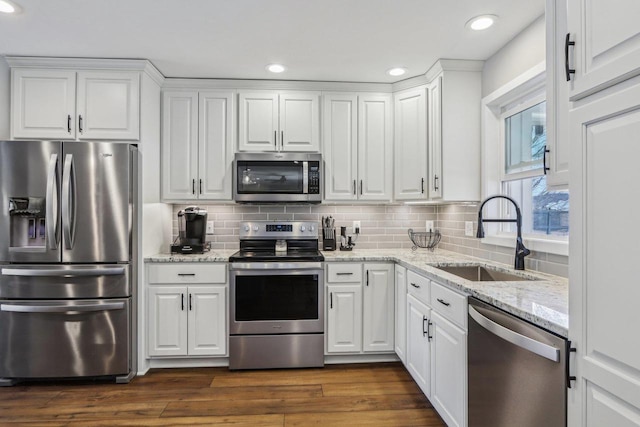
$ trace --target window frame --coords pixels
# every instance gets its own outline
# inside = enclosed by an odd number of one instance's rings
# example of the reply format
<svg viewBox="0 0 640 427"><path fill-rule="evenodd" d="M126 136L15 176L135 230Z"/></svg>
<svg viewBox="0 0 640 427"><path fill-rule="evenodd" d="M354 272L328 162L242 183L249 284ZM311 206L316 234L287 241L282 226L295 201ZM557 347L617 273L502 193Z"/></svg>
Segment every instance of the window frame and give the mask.
<svg viewBox="0 0 640 427"><path fill-rule="evenodd" d="M502 182L533 177L543 175L538 170L521 172L507 175L505 171L505 127L504 122L505 114L512 115L516 112L521 111L546 99L546 65L543 61L496 90L482 99L481 117L482 123L482 168L481 189L482 199L497 194L503 194ZM568 255L568 236L548 236L537 234L524 234L523 239L527 247L535 251L565 256ZM502 232L500 223L485 223L486 238L482 239L482 243L506 247L515 248L515 233ZM483 210L483 216L488 217L504 217L504 203L489 203Z"/></svg>

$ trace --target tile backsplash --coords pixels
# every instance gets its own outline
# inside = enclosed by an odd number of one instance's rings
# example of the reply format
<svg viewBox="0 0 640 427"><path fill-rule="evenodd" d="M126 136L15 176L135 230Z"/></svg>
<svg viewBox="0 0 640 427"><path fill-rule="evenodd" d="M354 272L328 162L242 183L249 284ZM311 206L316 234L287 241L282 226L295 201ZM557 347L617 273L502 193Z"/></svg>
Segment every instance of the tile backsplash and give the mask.
<svg viewBox="0 0 640 427"><path fill-rule="evenodd" d="M474 231L477 224L477 205L462 204L440 205L332 205L328 204L312 205L285 205L199 204L201 208L208 209L208 219L214 221L214 234L208 236L213 249L237 249L239 245L238 240L239 222L243 221L268 220L320 221L323 216L334 216L336 228L347 225L350 235L353 220L361 221L361 233L357 241L356 248L376 249L395 248L410 248L412 244L407 234L409 228L424 232L427 220L435 221L435 227L442 232L442 240L438 247L448 250L511 265L513 261L513 248L484 244L474 237L465 236L464 229L465 221L473 221ZM533 251L526 259L526 268L566 277L568 276L568 257ZM189 205L173 205L173 238L178 234L177 212Z"/></svg>

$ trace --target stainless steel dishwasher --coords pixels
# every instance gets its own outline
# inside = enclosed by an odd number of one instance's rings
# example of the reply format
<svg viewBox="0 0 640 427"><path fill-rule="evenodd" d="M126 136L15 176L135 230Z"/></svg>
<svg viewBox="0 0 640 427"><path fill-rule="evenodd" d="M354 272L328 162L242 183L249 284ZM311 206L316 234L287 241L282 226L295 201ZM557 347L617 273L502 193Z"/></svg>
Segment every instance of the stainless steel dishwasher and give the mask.
<svg viewBox="0 0 640 427"><path fill-rule="evenodd" d="M566 426L566 340L474 298L469 298L468 347L468 427L499 427L503 426L534 427L544 427Z"/></svg>

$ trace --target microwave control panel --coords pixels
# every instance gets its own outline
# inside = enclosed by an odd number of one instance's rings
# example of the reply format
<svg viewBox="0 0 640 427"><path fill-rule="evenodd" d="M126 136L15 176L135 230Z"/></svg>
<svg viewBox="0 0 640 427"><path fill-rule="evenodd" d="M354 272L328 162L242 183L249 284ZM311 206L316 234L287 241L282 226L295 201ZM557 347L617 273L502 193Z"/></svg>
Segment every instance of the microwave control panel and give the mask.
<svg viewBox="0 0 640 427"><path fill-rule="evenodd" d="M320 194L320 166L319 162L309 162L308 181L308 190L309 194Z"/></svg>

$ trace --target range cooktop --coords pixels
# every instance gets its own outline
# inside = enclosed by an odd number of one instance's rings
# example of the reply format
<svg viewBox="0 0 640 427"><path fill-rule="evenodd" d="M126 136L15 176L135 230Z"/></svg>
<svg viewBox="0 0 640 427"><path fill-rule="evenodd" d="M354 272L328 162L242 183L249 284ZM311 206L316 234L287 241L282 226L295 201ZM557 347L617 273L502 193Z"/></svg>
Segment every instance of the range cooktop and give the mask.
<svg viewBox="0 0 640 427"><path fill-rule="evenodd" d="M277 252L274 250L241 250L230 256L229 261L232 262L265 262L278 261L301 262L320 262L324 261L324 256L317 250L289 250L285 252Z"/></svg>

